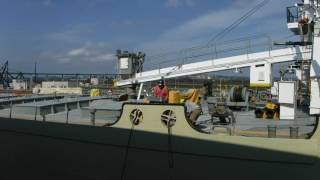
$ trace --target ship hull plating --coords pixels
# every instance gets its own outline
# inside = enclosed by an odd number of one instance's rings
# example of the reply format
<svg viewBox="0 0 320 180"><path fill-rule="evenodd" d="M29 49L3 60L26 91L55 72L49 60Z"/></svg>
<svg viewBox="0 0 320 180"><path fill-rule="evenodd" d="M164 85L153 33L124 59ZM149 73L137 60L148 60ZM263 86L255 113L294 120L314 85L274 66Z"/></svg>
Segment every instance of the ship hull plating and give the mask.
<svg viewBox="0 0 320 180"><path fill-rule="evenodd" d="M247 137L205 134L195 130L186 120L184 107L179 105L154 105L124 104L120 119L109 127L96 127L25 120L9 119L1 119L0 134L1 151L0 155L1 165L0 179L65 179L69 178L90 179L178 179L223 178L278 179L282 178L289 179L318 179L319 161L320 152L319 147L320 131L316 131L311 139L292 139ZM170 118L177 119L171 126L167 126L161 117L167 110L171 111ZM132 113L138 110L142 113L138 123L132 123Z"/></svg>

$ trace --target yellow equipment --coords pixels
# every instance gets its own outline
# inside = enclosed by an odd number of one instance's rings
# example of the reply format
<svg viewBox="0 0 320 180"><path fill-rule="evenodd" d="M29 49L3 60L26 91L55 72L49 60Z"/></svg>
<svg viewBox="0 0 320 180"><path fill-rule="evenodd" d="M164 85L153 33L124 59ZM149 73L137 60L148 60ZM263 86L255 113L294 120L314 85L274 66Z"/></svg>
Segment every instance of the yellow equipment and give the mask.
<svg viewBox="0 0 320 180"><path fill-rule="evenodd" d="M279 108L280 107L276 104L271 102L268 102L265 106L265 108L272 110L275 110Z"/></svg>
<svg viewBox="0 0 320 180"><path fill-rule="evenodd" d="M112 87L116 87L117 85L117 80L113 79L115 80L112 80Z"/></svg>
<svg viewBox="0 0 320 180"><path fill-rule="evenodd" d="M181 96L179 91L169 91L169 104L176 104L180 103L181 99Z"/></svg>
<svg viewBox="0 0 320 180"><path fill-rule="evenodd" d="M189 89L187 92L187 93L181 95L181 97L187 101L192 102L196 104L200 103L199 102L200 91L196 89Z"/></svg>
<svg viewBox="0 0 320 180"><path fill-rule="evenodd" d="M90 94L91 97L94 97L101 96L101 92L100 89L91 89Z"/></svg>
<svg viewBox="0 0 320 180"><path fill-rule="evenodd" d="M270 119L279 120L279 105L276 104L271 102L268 102L265 106L265 107L263 115L263 119Z"/></svg>
<svg viewBox="0 0 320 180"><path fill-rule="evenodd" d="M192 102L193 103L198 104L199 102L200 91L196 89L189 89L187 92L182 94L178 91L169 91L169 104L175 104L182 103L186 101Z"/></svg>
<svg viewBox="0 0 320 180"><path fill-rule="evenodd" d="M279 105L272 102L268 102L264 107L263 109L256 109L255 112L256 118L269 119L279 120Z"/></svg>

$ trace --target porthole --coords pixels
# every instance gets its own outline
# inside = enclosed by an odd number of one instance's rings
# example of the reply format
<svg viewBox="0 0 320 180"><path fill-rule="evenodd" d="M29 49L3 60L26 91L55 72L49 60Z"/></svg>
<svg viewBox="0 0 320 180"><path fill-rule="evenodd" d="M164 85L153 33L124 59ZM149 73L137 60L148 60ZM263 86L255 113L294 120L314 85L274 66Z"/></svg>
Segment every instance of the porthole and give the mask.
<svg viewBox="0 0 320 180"><path fill-rule="evenodd" d="M139 125L143 120L143 115L142 111L138 109L134 109L130 114L130 119L131 123L135 125Z"/></svg>
<svg viewBox="0 0 320 180"><path fill-rule="evenodd" d="M171 110L167 110L163 112L161 116L161 122L167 127L173 127L175 125L176 121L176 117L175 113Z"/></svg>

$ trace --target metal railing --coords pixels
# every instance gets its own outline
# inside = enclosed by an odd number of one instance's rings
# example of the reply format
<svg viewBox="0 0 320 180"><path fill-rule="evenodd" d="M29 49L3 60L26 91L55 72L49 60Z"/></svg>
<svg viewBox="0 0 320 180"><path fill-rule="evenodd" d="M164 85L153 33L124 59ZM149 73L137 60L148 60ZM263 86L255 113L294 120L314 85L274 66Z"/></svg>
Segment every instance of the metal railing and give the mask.
<svg viewBox="0 0 320 180"><path fill-rule="evenodd" d="M146 57L145 69L144 71L148 70L152 70L175 66L181 66L185 64L190 63L199 62L207 60L213 60L221 58L239 55L245 55L249 56L249 54L257 52L265 51L269 51L270 56L270 51L274 49L273 44L271 39L268 35L264 35L259 35L227 41L215 44L210 45L198 46L185 49L182 50L159 54L154 56Z"/></svg>

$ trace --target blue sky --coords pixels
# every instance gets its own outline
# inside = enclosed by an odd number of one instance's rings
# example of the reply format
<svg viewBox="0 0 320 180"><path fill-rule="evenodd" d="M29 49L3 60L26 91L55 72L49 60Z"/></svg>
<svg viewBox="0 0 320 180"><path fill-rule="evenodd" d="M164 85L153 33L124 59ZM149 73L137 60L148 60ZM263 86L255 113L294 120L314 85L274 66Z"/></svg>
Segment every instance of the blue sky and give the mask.
<svg viewBox="0 0 320 180"><path fill-rule="evenodd" d="M10 68L15 71L33 72L34 61L37 61L39 72L72 72L101 73L114 72L115 53L116 49L125 49L131 51L143 51L150 55L161 53L168 51L204 44L217 33L230 24L262 0L225 0L221 1L215 0L0 0L0 63L9 60ZM294 4L296 0L271 0L271 2L225 38L229 39L265 33L277 40L291 35L286 26L286 13L285 8Z"/></svg>

